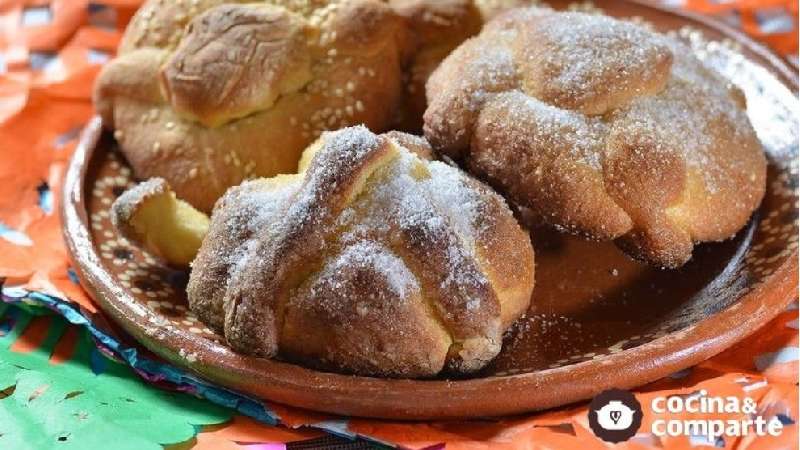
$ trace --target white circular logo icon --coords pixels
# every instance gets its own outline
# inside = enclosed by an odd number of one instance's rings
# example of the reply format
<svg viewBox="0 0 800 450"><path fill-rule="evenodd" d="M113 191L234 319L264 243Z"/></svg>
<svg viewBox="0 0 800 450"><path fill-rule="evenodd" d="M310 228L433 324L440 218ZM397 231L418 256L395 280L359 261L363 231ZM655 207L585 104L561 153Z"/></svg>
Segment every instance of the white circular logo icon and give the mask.
<svg viewBox="0 0 800 450"><path fill-rule="evenodd" d="M608 403L597 411L595 411L599 425L606 430L626 430L632 425L635 411L620 401L615 400Z"/></svg>
<svg viewBox="0 0 800 450"><path fill-rule="evenodd" d="M590 404L588 413L589 425L595 435L604 441L614 443L626 441L635 435L640 427L643 416L641 406L632 393L617 389L611 389L603 392L596 396Z"/></svg>

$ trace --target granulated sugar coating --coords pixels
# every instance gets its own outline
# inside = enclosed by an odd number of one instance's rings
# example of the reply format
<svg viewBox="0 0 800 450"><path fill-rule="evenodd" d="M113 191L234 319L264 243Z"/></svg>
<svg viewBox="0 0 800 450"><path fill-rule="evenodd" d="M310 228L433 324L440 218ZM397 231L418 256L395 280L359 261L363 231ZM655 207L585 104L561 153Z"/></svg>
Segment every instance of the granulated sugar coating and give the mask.
<svg viewBox="0 0 800 450"><path fill-rule="evenodd" d="M464 373L480 369L499 353L503 332L527 309L533 285L533 251L528 237L518 224L500 195L453 167L426 158L430 151L425 141L395 134L376 136L362 126L325 134L305 173L249 182L229 191L216 206L210 230L194 265L188 289L189 305L200 319L222 331L230 345L239 352L268 357L279 355L311 364L361 374L410 377L433 376L446 369ZM414 144L414 153L402 146L400 142Z"/></svg>
<svg viewBox="0 0 800 450"><path fill-rule="evenodd" d="M744 225L763 197L767 165L759 142L746 114L744 94L693 56L691 51L674 39L632 23L601 16L530 8L507 12L486 25L483 32L454 51L432 76L427 85L429 107L425 116L425 134L434 147L501 191L514 203L529 210L534 221L597 240L614 240L629 254L659 266L680 267L690 258L695 243L729 239Z"/></svg>

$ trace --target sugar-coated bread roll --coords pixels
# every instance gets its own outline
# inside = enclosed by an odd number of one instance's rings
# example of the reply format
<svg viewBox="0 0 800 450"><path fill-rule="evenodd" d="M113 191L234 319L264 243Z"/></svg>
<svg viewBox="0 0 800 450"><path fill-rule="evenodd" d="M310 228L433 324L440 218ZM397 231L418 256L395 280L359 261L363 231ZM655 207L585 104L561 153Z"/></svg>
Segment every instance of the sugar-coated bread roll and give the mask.
<svg viewBox="0 0 800 450"><path fill-rule="evenodd" d="M433 74L427 84L428 109L425 114L425 135L436 150L448 156L507 195L511 202L529 211L536 221L597 240L614 240L630 254L659 266L678 267L690 259L695 243L728 239L744 226L764 195L767 160L746 113L743 93L705 65L676 40L634 24L602 16L530 8L507 11L487 24L481 34L456 49Z"/></svg>
<svg viewBox="0 0 800 450"><path fill-rule="evenodd" d="M207 213L226 189L249 178L295 172L302 150L326 130L362 123L377 131L388 128L401 101L403 70L412 48L405 19L379 0L266 0L244 3L231 0L149 0L135 15L122 40L118 57L103 68L95 88L95 104L106 125L114 130L122 150L138 178L163 177L181 198Z"/></svg>
<svg viewBox="0 0 800 450"><path fill-rule="evenodd" d="M361 126L324 134L312 148L304 171L296 175L249 181L228 191L215 206L209 230L193 266L187 291L191 310L206 323L223 333L230 346L239 352L266 357L278 356L312 365L356 374L401 377L427 377L446 371L468 374L483 367L500 352L503 332L528 309L534 281L533 250L527 233L521 229L504 200L481 182L444 163L430 160L431 151L424 139L396 132L377 136Z"/></svg>

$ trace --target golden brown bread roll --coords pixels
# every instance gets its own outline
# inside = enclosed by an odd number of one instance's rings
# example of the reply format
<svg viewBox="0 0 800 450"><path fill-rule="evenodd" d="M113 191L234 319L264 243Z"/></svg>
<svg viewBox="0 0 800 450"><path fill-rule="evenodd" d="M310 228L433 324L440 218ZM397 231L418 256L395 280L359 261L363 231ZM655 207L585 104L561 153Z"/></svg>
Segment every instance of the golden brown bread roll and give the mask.
<svg viewBox="0 0 800 450"><path fill-rule="evenodd" d="M429 107L425 114L425 134L434 147L509 196L513 203L530 210L536 221L597 240L614 240L631 255L665 267L679 267L690 258L695 243L728 239L744 225L763 197L767 164L760 144L746 114L743 94L693 56L690 50L675 40L633 24L605 17L528 8L508 11L487 24L481 34L463 44L444 61L427 83Z"/></svg>
<svg viewBox="0 0 800 450"><path fill-rule="evenodd" d="M124 35L118 57L102 69L95 88L95 104L106 125L114 129L123 152L139 178L163 177L181 198L207 212L226 189L248 178L294 172L303 149L317 138L322 131L360 123L377 130L388 128L402 94L402 68L411 51L405 20L379 0L267 0L245 3L229 0L166 1L150 0L139 10Z"/></svg>
<svg viewBox="0 0 800 450"><path fill-rule="evenodd" d="M266 357L277 356L359 374L404 377L427 377L445 370L465 373L480 369L500 352L503 333L528 307L533 286L533 250L527 233L521 229L503 199L488 187L451 166L427 159L431 151L423 139L397 133L376 136L362 126L325 134L309 151L314 153L306 170L298 175L249 181L228 191L215 207L209 232L193 265L187 292L192 311L204 322L223 332L230 346L240 352Z"/></svg>

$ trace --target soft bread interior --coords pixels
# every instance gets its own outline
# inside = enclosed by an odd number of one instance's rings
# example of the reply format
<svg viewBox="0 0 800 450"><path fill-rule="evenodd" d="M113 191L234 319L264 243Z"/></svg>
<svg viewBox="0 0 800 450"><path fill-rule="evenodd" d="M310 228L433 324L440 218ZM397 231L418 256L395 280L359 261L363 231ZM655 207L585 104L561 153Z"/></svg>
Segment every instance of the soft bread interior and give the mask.
<svg viewBox="0 0 800 450"><path fill-rule="evenodd" d="M149 251L161 257L171 265L180 266L188 266L194 259L208 230L210 218L176 196L163 180L154 179L129 190L118 199L112 207L114 223L126 238L139 242Z"/></svg>

